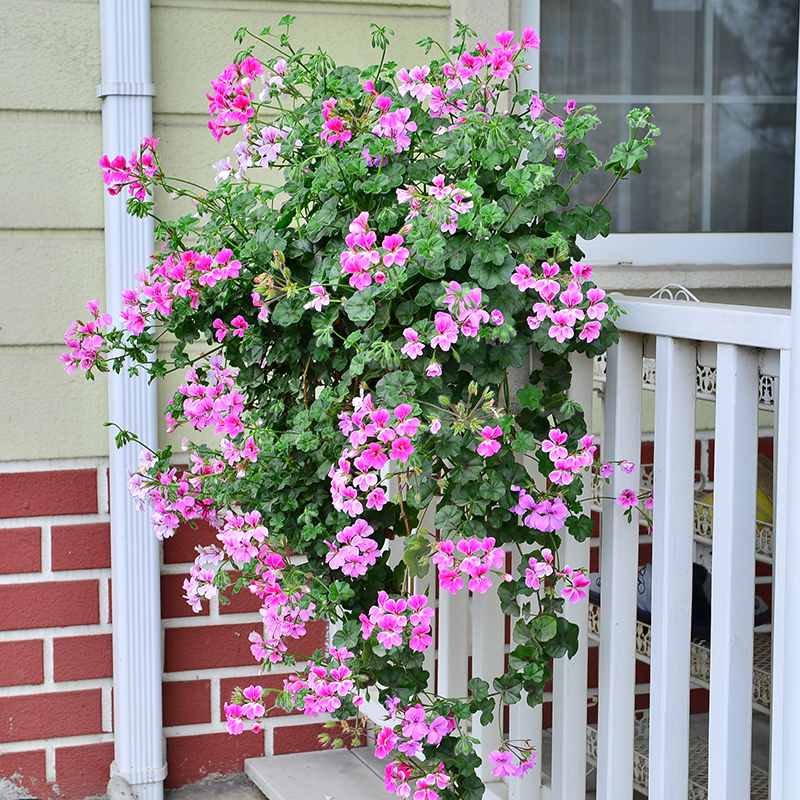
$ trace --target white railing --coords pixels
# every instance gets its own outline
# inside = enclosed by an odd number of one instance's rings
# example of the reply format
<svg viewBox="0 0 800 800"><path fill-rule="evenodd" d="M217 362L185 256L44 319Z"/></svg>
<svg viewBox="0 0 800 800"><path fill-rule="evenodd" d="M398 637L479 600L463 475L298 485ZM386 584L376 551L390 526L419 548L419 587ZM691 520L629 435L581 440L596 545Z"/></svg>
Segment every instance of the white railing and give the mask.
<svg viewBox="0 0 800 800"><path fill-rule="evenodd" d="M751 797L751 734L754 693L754 644L753 621L756 545L756 497L759 389L768 375L773 398L775 443L772 676L772 798L778 798L785 717L793 712L784 708L783 640L788 567L780 561L787 542L788 384L790 317L786 311L620 297L618 302L627 313L618 321L622 339L609 353L604 394L602 448L604 460L640 460L643 357L655 358L654 509L652 543L652 617L646 645L650 663L649 716L635 715L636 655L642 656L642 626L636 618L640 526L636 514L630 523L613 499L604 500L600 541L601 613L593 609L593 636L599 637L598 724L587 729L587 670L588 604L585 600L566 609L581 630L579 655L556 662L552 696L552 762L507 785L485 772L488 800L579 800L586 797L587 745L597 769L596 798L630 800L635 787L660 800L707 797L713 800L743 800ZM716 369L712 612L709 672L707 665L700 684L709 687L708 740L690 737L690 686L697 678L698 645L691 638L692 568L695 527L695 411L697 366ZM503 670L504 622L495 593L470 598L443 594L438 605L438 648L435 665L439 693L459 695L466 691L467 659L472 656L473 673L489 680ZM510 709L510 737L543 742L541 709L531 710L523 701ZM582 357L574 359L573 397L586 408L592 406L593 364ZM589 567L590 544L565 536L563 562ZM617 470L606 493L615 497L626 487L638 491L641 476ZM476 721L473 733L485 752L497 746L497 725L484 730ZM754 778L752 797L766 797L767 776L761 773ZM765 682L763 657L755 678Z"/></svg>

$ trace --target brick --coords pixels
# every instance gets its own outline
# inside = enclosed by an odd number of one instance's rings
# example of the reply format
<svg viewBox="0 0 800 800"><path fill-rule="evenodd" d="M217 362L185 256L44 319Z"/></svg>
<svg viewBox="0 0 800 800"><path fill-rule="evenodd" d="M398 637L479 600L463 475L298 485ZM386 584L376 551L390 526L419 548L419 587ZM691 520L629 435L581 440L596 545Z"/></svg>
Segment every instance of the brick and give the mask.
<svg viewBox="0 0 800 800"><path fill-rule="evenodd" d="M107 522L81 525L53 526L51 534L51 563L53 571L85 569L111 568L110 526Z"/></svg>
<svg viewBox="0 0 800 800"><path fill-rule="evenodd" d="M41 639L34 639L30 640L14 641L0 643L0 686L34 685L43 683L44 679L43 668L43 643Z"/></svg>
<svg viewBox="0 0 800 800"><path fill-rule="evenodd" d="M0 562L0 574L37 573L41 571L41 528L35 527L0 529L0 551L4 555Z"/></svg>
<svg viewBox="0 0 800 800"><path fill-rule="evenodd" d="M163 709L163 726L168 727L206 723L211 723L210 680L194 680L189 681L166 682L162 683Z"/></svg>
<svg viewBox="0 0 800 800"><path fill-rule="evenodd" d="M54 638L54 678L55 682L94 679L112 677L113 668L112 637L109 633L97 635Z"/></svg>
<svg viewBox="0 0 800 800"><path fill-rule="evenodd" d="M234 736L224 733L179 737L168 737L167 742L167 751L168 773L165 783L165 788L175 788L197 781L212 774L224 774L232 772L244 772L244 759L264 756L264 736L249 733L239 736Z"/></svg>
<svg viewBox="0 0 800 800"><path fill-rule="evenodd" d="M60 791L58 800L76 800L87 797L105 795L109 778L109 767L114 758L114 742L105 742L86 745L57 748L55 760L56 770L56 781Z"/></svg>
<svg viewBox="0 0 800 800"><path fill-rule="evenodd" d="M235 624L184 628L168 628L165 632L165 672L170 672L236 666L252 666L254 662L248 637L255 626L250 624Z"/></svg>
<svg viewBox="0 0 800 800"><path fill-rule="evenodd" d="M190 524L185 522L180 525L175 535L163 541L164 563L168 564L185 563L193 563L197 554L195 548L198 544L204 546L214 543L219 544L216 529L203 520L199 519L193 521L197 527L193 529Z"/></svg>
<svg viewBox="0 0 800 800"><path fill-rule="evenodd" d="M97 580L85 580L84 581L42 582L0 586L0 608L6 609L6 613L0 616L0 630L21 630L46 627L64 627L68 626L99 623L99 595Z"/></svg>
<svg viewBox="0 0 800 800"><path fill-rule="evenodd" d="M317 751L324 749L318 738L320 734L326 733L335 738L342 730L338 728L325 728L324 723L315 723L273 728L273 754L280 755L294 753ZM350 745L348 740L348 746L358 746L358 744Z"/></svg>
<svg viewBox="0 0 800 800"><path fill-rule="evenodd" d="M209 616L208 603L204 601L201 612L194 612L184 598L183 582L189 575L161 575L161 613L162 619L178 618L200 616Z"/></svg>
<svg viewBox="0 0 800 800"><path fill-rule="evenodd" d="M224 704L230 701L233 690L237 687L245 688L251 685L259 685L265 689L283 690L283 680L288 678L288 674L267 674L220 679L220 696L221 700L219 712L219 719L224 721L226 719L224 711ZM263 702L269 718L284 717L288 715L286 711L275 707L276 692L270 692L265 697ZM303 715L302 710L297 710L289 713L293 715Z"/></svg>
<svg viewBox="0 0 800 800"><path fill-rule="evenodd" d="M221 614L227 614L250 613L257 614L262 605L262 600L258 596L253 594L246 588L245 588L234 594L231 590L226 590L225 595L230 601L229 605L220 603L219 608Z"/></svg>
<svg viewBox="0 0 800 800"><path fill-rule="evenodd" d="M79 691L17 696L0 698L0 742L23 741L98 733L102 731L101 689Z"/></svg>
<svg viewBox="0 0 800 800"><path fill-rule="evenodd" d="M97 473L94 469L80 470L14 473L0 474L0 518L31 517L38 516L88 514L98 513L97 492Z"/></svg>
<svg viewBox="0 0 800 800"><path fill-rule="evenodd" d="M46 797L51 794L46 779L45 750L40 750L7 753L0 753L0 778L7 780L19 788L27 790L31 796Z"/></svg>

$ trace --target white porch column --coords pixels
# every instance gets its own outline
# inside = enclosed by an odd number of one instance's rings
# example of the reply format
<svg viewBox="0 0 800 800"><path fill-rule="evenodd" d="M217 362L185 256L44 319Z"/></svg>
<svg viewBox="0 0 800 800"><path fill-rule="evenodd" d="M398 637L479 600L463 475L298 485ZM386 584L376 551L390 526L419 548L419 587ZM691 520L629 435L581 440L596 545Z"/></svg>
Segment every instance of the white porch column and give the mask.
<svg viewBox="0 0 800 800"><path fill-rule="evenodd" d="M785 578L800 561L800 542L798 521L800 512L800 464L792 455L800 445L800 427L796 418L796 410L800 401L800 175L797 170L800 163L800 105L796 117L791 306L792 310L790 363L789 374L788 465L785 495L787 499L786 518L789 524L776 528L776 535L784 534L775 544L776 557L782 559L784 568L777 570L775 591L779 598L775 605L773 616L773 634L781 645L776 647L775 652L778 659L773 666L773 683L772 708L780 707L780 712L772 718L771 786L770 791L771 800L786 800L795 797L800 780L800 760L796 757L800 749L800 682L793 678L800 663L800 615L788 611L785 592L791 589ZM800 58L798 58L798 74L800 77Z"/></svg>
<svg viewBox="0 0 800 800"><path fill-rule="evenodd" d="M128 781L141 800L162 800L166 772L162 726L161 683L162 665L159 578L159 546L146 514L137 511L126 489L127 471L138 469L138 445L116 450L112 430L110 448L110 495L111 517L115 760L110 771ZM112 157L121 154L127 158L138 149L143 137L152 135L152 96L156 93L151 81L149 0L100 0L102 79L97 95L103 98L103 151ZM135 272L147 266L154 247L152 221L127 216L124 190L118 197L105 196L106 291L109 312L117 321L121 310L121 290L135 287ZM137 433L148 446L157 446L157 405L155 385L149 385L144 374L132 379L125 372L109 376L109 420Z"/></svg>

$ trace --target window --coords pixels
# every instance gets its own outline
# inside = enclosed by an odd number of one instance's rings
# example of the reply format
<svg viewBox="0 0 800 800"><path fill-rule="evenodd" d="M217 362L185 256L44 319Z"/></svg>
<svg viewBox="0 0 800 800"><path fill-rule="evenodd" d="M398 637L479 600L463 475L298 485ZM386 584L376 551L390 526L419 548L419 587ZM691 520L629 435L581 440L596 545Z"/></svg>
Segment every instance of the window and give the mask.
<svg viewBox="0 0 800 800"><path fill-rule="evenodd" d="M610 261L635 261L641 243L651 250L660 241L667 245L655 262L767 263L790 262L792 212L798 16L798 0L540 0L541 49L538 68L542 90L558 97L596 105L602 124L591 141L601 157L626 135L625 115L632 106L649 105L662 132L642 175L618 185L607 204L614 220L612 231L621 234L686 234L680 237L614 236L597 245L608 253ZM573 202L597 202L610 183L609 173L594 172L572 196Z"/></svg>

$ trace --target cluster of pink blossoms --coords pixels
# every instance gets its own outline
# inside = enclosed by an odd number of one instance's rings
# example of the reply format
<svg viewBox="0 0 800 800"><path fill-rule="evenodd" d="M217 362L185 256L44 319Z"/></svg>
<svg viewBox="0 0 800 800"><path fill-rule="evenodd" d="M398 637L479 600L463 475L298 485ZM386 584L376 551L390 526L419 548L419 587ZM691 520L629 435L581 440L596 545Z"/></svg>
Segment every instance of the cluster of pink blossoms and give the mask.
<svg viewBox="0 0 800 800"><path fill-rule="evenodd" d="M409 203L409 211L405 219L404 232L410 230L414 218L423 214L438 223L442 232L453 234L457 231L460 216L470 211L474 205L473 201L468 199L471 195L468 191L460 190L453 184L446 184L444 175L436 175L433 180L433 184L428 186L424 194L410 184L396 190L399 204Z"/></svg>
<svg viewBox="0 0 800 800"><path fill-rule="evenodd" d="M574 603L584 598L587 593L586 587L592 583L583 570L574 570L571 566L566 566L560 572L554 568L554 557L550 549L545 548L541 550L541 560L532 555L529 559L525 575L525 582L527 586L537 591L544 586L544 579L552 576L553 580L560 579L565 581L567 585L561 591L561 596L570 602Z"/></svg>
<svg viewBox="0 0 800 800"><path fill-rule="evenodd" d="M484 593L492 587L492 573L501 575L505 581L511 580L511 576L505 573L505 551L500 547L495 547L496 540L492 537L486 537L481 541L474 537L468 540L461 540L457 544L452 540L443 540L435 543L432 561L438 567L440 587L456 595L465 585L460 573L469 577L468 589L473 592Z"/></svg>
<svg viewBox="0 0 800 800"><path fill-rule="evenodd" d="M196 430L201 430L208 426L213 425L217 435L236 436L245 429L241 419L245 398L235 387L234 382L238 372L237 368L223 366L223 359L219 356L214 356L208 359L208 367L204 381L194 367L186 373L185 382L180 385L178 390L185 398L182 408L182 414ZM170 429L174 429L179 421L168 412L166 416Z"/></svg>
<svg viewBox="0 0 800 800"><path fill-rule="evenodd" d="M240 261L232 258L233 254L229 248L224 248L213 256L189 250L179 254L170 254L161 262L154 263L151 268L137 272L136 277L139 286L135 289L127 289L122 292L123 308L120 316L128 331L138 336L145 329L148 317L158 313L166 317L170 316L175 298L188 298L192 308L197 309L199 305L200 290L205 287L212 287L222 280L238 277L241 267Z"/></svg>
<svg viewBox="0 0 800 800"><path fill-rule="evenodd" d="M102 169L104 182L110 195L117 195L124 187L128 185L129 194L143 201L147 194L145 184L149 178L153 178L159 170L155 154L155 149L160 139L145 137L142 141L138 152L133 152L129 161L120 155L111 160L106 154L100 159L99 164Z"/></svg>
<svg viewBox="0 0 800 800"><path fill-rule="evenodd" d="M302 700L303 712L306 716L317 716L321 714L334 712L341 707L342 699L349 697L354 693L355 685L351 670L344 662L354 658L354 654L345 648L330 647L329 652L336 664L329 669L322 665L312 664L305 676L294 674L284 681L284 690L287 696L291 698L293 707L297 707ZM359 697L353 697L355 704L360 706L364 700Z"/></svg>
<svg viewBox="0 0 800 800"><path fill-rule="evenodd" d="M434 614L433 608L426 607L428 598L421 594L412 595L407 599L390 597L383 589L378 596L378 603L370 608L369 615L361 614L360 619L362 626L362 638L367 641L377 629L376 641L388 650L398 647L405 643L414 651L423 652L432 642L430 621Z"/></svg>
<svg viewBox="0 0 800 800"><path fill-rule="evenodd" d="M527 527L545 532L557 531L563 527L568 511L566 506L560 497L538 501L528 494L526 490L518 486L512 485L511 490L519 493L519 503L510 509L514 513L524 515L522 522Z"/></svg>
<svg viewBox="0 0 800 800"><path fill-rule="evenodd" d="M450 776L445 772L444 764L440 763L435 771L427 772L414 780L414 775L419 773L419 768L413 768L409 763L394 761L385 766L385 787L387 792L395 792L400 798L407 798L411 796L412 789L410 781L414 781L415 790L413 796L413 800L436 800L440 796L436 789L445 789L451 782Z"/></svg>
<svg viewBox="0 0 800 800"><path fill-rule="evenodd" d="M260 685L253 686L251 685L242 691L243 703L224 703L224 709L226 716L228 733L235 735L241 734L244 729L244 718L252 720L252 729L254 733L259 733L262 727L260 720L265 716L265 708L262 701L264 691Z"/></svg>
<svg viewBox="0 0 800 800"><path fill-rule="evenodd" d="M514 31L500 31L494 37L498 45L490 50L487 43L478 43L476 55L469 53L462 54L456 64L446 63L442 66L444 80L442 86L429 80L431 73L429 65L416 66L410 70L402 69L396 73L401 95L409 94L420 102L429 99L429 110L432 117L439 117L445 114L458 117L467 107L463 99L453 99L452 93L465 87L468 83L473 82L479 87L484 105L497 96L498 90L490 85L491 79L506 80L519 68L518 58L521 51L539 48L540 40L533 29L525 27L520 42L514 43ZM485 68L485 76L479 75Z"/></svg>
<svg viewBox="0 0 800 800"><path fill-rule="evenodd" d="M384 283L387 278L385 270L393 266L402 267L410 257L410 251L404 245L404 238L399 234L392 234L385 236L381 245L382 254L376 246L377 234L369 229L369 212L362 212L350 223L349 232L345 239L348 249L340 254L341 273L349 275L349 284L357 290L366 289L374 279L376 283ZM377 267L373 273L373 267Z"/></svg>
<svg viewBox="0 0 800 800"><path fill-rule="evenodd" d="M155 457L150 451L143 451L140 456L140 464L139 471L130 475L128 482L128 492L135 499L137 506L141 511L146 505L152 506L153 510L150 518L159 539L169 538L175 533L182 519L188 520L201 518L213 524L217 521L212 499L204 496L201 478L173 467L166 472L159 472L155 478L150 477L149 471L155 462Z"/></svg>
<svg viewBox="0 0 800 800"><path fill-rule="evenodd" d="M354 413L341 412L339 426L343 434L349 438L350 448L345 449L342 456L330 471L333 506L355 518L363 513L364 506L360 498L365 495L366 506L380 511L388 501L384 488L380 484L380 472L390 459L405 464L415 450L411 440L416 434L421 421L412 415L413 409L409 403L402 403L391 412L387 409L374 407L370 393L353 399Z"/></svg>
<svg viewBox="0 0 800 800"><path fill-rule="evenodd" d="M60 360L65 366L65 370L69 375L77 366L86 371L104 358L100 354L106 343L102 332L104 328L112 323L112 318L108 313L100 314L98 301L94 300L87 303L86 308L94 318L85 323L81 321L73 321L64 336L66 344L70 348L69 352L61 354Z"/></svg>
<svg viewBox="0 0 800 800"><path fill-rule="evenodd" d="M382 113L377 123L372 129L372 133L379 137L390 138L395 144L395 153L401 153L410 146L411 142L409 135L417 130L417 126L415 122L409 120L411 113L411 109L407 107L402 107L390 112L392 104L391 98L379 96L375 98L375 103Z"/></svg>
<svg viewBox="0 0 800 800"><path fill-rule="evenodd" d="M346 527L336 535L337 545L326 541L330 551L326 556L326 561L332 569L340 569L345 575L356 577L366 574L368 568L376 563L379 553L379 548L374 539L370 538L374 530L364 519L358 519L351 525Z"/></svg>
<svg viewBox="0 0 800 800"><path fill-rule="evenodd" d="M490 313L483 307L482 291L479 287L469 288L454 281L443 284L446 292L439 302L448 308L448 312L436 312L434 319L435 333L430 342L431 347L447 353L457 341L460 334L471 339L479 337L482 325L491 322L495 325L501 325L505 321L502 312L495 310ZM426 345L417 331L410 326L402 332L406 342L401 349L401 353L413 360L421 356ZM427 368L426 373L431 377L441 375L441 368L434 356ZM483 436L490 439L495 436Z"/></svg>
<svg viewBox="0 0 800 800"><path fill-rule="evenodd" d="M306 625L311 619L316 604L303 600L308 593L306 586L293 589L282 586L286 564L284 557L265 544L258 550L256 570L258 577L250 583L249 590L263 601L260 611L264 625L264 636L254 631L250 633L251 651L257 661L268 661L273 664L282 662L288 648L284 640L288 638L298 639L306 634Z"/></svg>
<svg viewBox="0 0 800 800"><path fill-rule="evenodd" d="M184 598L196 614L202 610L202 600L209 600L219 593L213 582L219 567L224 558L223 554L214 544L206 547L199 546L195 548L198 554L190 570L190 576L183 581Z"/></svg>
<svg viewBox="0 0 800 800"><path fill-rule="evenodd" d="M503 749L492 751L488 757L489 762L494 765L492 771L493 775L501 778L511 776L523 777L535 764L535 753L531 750L526 751L524 756L520 758L508 750Z"/></svg>
<svg viewBox="0 0 800 800"><path fill-rule="evenodd" d="M590 278L592 269L589 265L575 264L570 268L571 278L565 288L557 277L560 272L559 264L542 264L542 275L537 275L525 264L518 265L510 281L522 292L532 289L538 293L540 300L532 306L532 315L527 318L528 326L534 331L549 320L548 336L561 343L574 337L578 323L585 320L577 338L590 342L598 338L601 330L601 322L608 310L604 290L594 287L587 290L585 294L580 290L582 281Z"/></svg>
<svg viewBox="0 0 800 800"><path fill-rule="evenodd" d="M212 80L212 93L206 95L209 102L209 113L212 118L207 124L217 142L221 140L222 136L231 134L237 125L246 125L254 115L252 89L253 78L264 73L264 69L259 60L253 57L247 57L240 63L231 63L216 80Z"/></svg>

